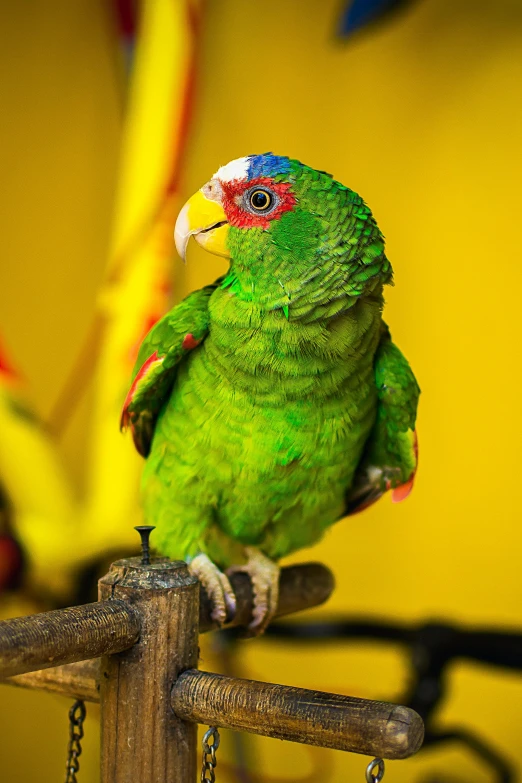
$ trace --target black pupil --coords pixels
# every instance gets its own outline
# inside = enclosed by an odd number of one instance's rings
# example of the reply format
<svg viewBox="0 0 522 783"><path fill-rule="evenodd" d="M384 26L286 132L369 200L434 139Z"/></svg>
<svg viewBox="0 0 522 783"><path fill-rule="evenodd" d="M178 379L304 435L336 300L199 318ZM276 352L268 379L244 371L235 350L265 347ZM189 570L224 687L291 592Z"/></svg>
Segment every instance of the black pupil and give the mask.
<svg viewBox="0 0 522 783"><path fill-rule="evenodd" d="M251 199L252 206L257 209L264 209L268 207L270 203L270 198L268 194L263 191L257 191L252 194Z"/></svg>

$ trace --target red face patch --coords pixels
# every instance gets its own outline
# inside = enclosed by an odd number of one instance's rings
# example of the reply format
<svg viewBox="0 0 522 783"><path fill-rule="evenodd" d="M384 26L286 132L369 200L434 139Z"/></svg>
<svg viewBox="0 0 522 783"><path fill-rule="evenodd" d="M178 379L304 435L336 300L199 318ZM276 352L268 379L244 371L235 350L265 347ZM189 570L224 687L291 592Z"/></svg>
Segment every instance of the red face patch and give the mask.
<svg viewBox="0 0 522 783"><path fill-rule="evenodd" d="M290 183L276 182L268 177L259 177L246 182L242 180L234 180L226 182L220 182L222 189L222 203L229 222L231 226L242 228L260 227L266 230L270 225L271 221L280 218L283 213L292 210L296 203L296 198L292 192ZM266 192L272 200L272 207L264 211L256 212L250 201L257 189Z"/></svg>

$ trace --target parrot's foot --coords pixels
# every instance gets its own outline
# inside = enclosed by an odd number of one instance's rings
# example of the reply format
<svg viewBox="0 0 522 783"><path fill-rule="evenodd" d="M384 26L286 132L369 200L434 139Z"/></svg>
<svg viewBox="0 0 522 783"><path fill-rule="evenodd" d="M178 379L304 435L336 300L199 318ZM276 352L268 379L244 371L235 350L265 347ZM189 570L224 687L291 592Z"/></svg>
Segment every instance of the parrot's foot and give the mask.
<svg viewBox="0 0 522 783"><path fill-rule="evenodd" d="M211 619L220 626L224 625L228 614L231 618L235 615L236 607L236 599L229 580L227 576L217 568L217 567L206 554L199 554L192 560L188 566L189 572L200 581L204 588L213 606L211 615Z"/></svg>
<svg viewBox="0 0 522 783"><path fill-rule="evenodd" d="M274 615L278 605L280 568L275 563L254 547L244 547L248 562L244 565L233 566L227 570L227 574L232 574L238 572L243 572L248 574L251 580L254 599L254 604L251 621L248 628L255 636L263 633Z"/></svg>

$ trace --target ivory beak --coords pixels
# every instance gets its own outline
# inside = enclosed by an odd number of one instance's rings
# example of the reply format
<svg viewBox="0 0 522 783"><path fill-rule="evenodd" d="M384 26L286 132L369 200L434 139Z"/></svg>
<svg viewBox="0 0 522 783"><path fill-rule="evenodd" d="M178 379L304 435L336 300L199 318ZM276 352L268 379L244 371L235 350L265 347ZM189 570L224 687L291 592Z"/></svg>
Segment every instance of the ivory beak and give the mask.
<svg viewBox="0 0 522 783"><path fill-rule="evenodd" d="M176 249L181 258L185 261L187 244L192 235L198 243L211 253L229 258L230 257L227 245L228 230L229 226L223 207L218 201L209 198L200 190L189 199L180 212L176 222L174 234Z"/></svg>

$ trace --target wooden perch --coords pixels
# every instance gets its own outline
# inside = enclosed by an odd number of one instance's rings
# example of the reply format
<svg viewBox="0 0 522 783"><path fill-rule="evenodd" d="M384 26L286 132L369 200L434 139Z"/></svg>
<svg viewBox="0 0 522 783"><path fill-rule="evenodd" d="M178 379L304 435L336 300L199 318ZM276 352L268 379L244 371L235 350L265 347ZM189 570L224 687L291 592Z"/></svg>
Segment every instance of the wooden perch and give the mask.
<svg viewBox="0 0 522 783"><path fill-rule="evenodd" d="M279 617L292 613L315 607L325 602L330 596L335 586L333 574L328 568L319 563L307 563L283 568L280 575L280 586L278 606L275 617ZM227 621L226 627L240 626L245 627L249 624L252 616L253 597L251 581L247 574L239 572L232 575L230 579L232 587L236 596L237 607L235 616ZM200 588L199 633L215 629L216 625L211 620L212 605L204 589Z"/></svg>
<svg viewBox="0 0 522 783"><path fill-rule="evenodd" d="M14 675L119 652L132 646L137 640L140 629L139 615L125 601L106 601L0 621L0 679Z"/></svg>
<svg viewBox="0 0 522 783"><path fill-rule="evenodd" d="M376 756L387 759L404 759L415 753L421 746L424 732L422 719L411 709L393 704L250 680L233 678L191 669L180 675L172 689L171 702L175 713L184 720L329 748Z"/></svg>
<svg viewBox="0 0 522 783"><path fill-rule="evenodd" d="M58 694L68 697L96 703L100 701L99 692L100 658L88 660L25 673L0 680L0 684L6 684Z"/></svg>
<svg viewBox="0 0 522 783"><path fill-rule="evenodd" d="M378 756L387 759L408 758L420 748L423 737L423 723L417 713L405 707L388 703L229 677L193 670L182 673L172 689L171 702L174 712L184 720L309 744ZM10 678L9 683L58 693L62 693L89 701L99 702L99 661L86 661ZM269 720L261 720L261 714L269 715Z"/></svg>
<svg viewBox="0 0 522 783"><path fill-rule="evenodd" d="M242 680L193 670L184 672L175 683L171 697L172 708L177 715L185 720L299 742L393 759L406 758L417 752L422 743L423 723L415 711L394 704L295 688L250 680ZM99 661L84 661L41 671L13 677L9 680L10 684L65 694L90 701L99 701ZM268 712L270 721L260 721L260 712Z"/></svg>

